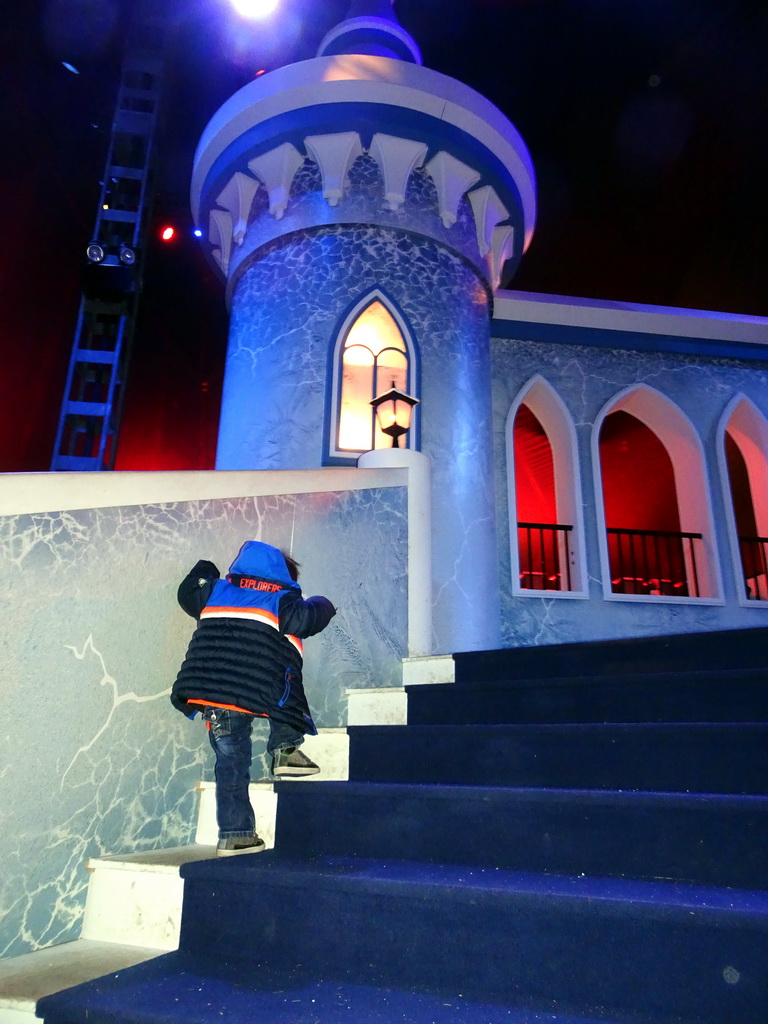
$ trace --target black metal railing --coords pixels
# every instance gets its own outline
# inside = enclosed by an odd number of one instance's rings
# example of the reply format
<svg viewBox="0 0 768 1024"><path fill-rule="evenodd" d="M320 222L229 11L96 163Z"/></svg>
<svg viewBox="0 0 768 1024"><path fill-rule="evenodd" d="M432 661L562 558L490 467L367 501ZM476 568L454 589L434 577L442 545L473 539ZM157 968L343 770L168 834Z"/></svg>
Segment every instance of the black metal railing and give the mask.
<svg viewBox="0 0 768 1024"><path fill-rule="evenodd" d="M518 522L519 579L521 588L532 590L571 591L571 578L570 567L571 557L569 537L573 527L569 525Z"/></svg>
<svg viewBox="0 0 768 1024"><path fill-rule="evenodd" d="M768 600L768 538L762 537L739 537L739 544L747 598L751 600Z"/></svg>
<svg viewBox="0 0 768 1024"><path fill-rule="evenodd" d="M700 596L698 572L696 558L696 543L702 540L702 534L661 531L650 531L607 528L612 589L614 593L637 594L656 596Z"/></svg>

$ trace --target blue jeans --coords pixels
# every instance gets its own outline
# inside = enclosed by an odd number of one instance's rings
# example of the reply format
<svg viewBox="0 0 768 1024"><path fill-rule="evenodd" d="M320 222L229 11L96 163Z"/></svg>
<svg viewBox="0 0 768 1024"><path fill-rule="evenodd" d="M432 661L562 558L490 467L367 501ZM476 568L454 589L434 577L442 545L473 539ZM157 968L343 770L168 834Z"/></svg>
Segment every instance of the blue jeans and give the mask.
<svg viewBox="0 0 768 1024"><path fill-rule="evenodd" d="M217 820L220 839L249 837L255 835L255 818L249 797L250 769L252 754L251 738L254 715L216 707L206 707L201 716L209 726L208 737L216 758L215 767ZM279 750L301 745L304 736L283 723L276 723L270 718L270 734L267 750L271 755Z"/></svg>

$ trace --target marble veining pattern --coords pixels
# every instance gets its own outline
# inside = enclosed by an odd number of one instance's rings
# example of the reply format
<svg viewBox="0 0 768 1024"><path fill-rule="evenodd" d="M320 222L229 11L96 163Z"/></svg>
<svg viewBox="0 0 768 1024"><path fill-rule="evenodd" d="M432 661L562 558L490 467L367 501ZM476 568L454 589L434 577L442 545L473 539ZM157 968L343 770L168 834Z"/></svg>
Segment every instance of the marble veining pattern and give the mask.
<svg viewBox="0 0 768 1024"><path fill-rule="evenodd" d="M172 709L167 697L194 624L176 605L177 584L200 556L212 559L224 572L245 539L259 538L293 550L301 564L304 593L325 593L339 606L339 613L324 633L306 642L306 686L319 727L333 728L345 725L347 688L399 685L406 644L406 489L386 489L123 507L0 517L0 557L3 563L2 638L5 755L0 773L0 958L77 937L85 898L87 857L182 845L193 840L196 811L195 785L210 774L211 756L201 722L190 722ZM257 741L254 778L263 775L264 763Z"/></svg>
<svg viewBox="0 0 768 1024"><path fill-rule="evenodd" d="M311 192L320 192L322 188L322 177L319 165L308 156L298 170L291 183L290 194L291 198ZM264 213L264 209L253 212L253 220Z"/></svg>
<svg viewBox="0 0 768 1024"><path fill-rule="evenodd" d="M503 643L507 646L568 642L577 640L765 625L768 609L756 603L747 609L738 605L727 534L717 451L717 429L723 412L734 395L742 392L768 417L768 369L765 365L725 359L709 359L672 353L640 352L541 342L496 339L492 343L494 434ZM603 598L595 506L591 444L593 426L602 408L623 390L640 382L652 387L674 402L691 421L701 440L709 481L725 601L724 607L658 602L606 602ZM515 597L511 596L505 427L508 413L517 395L536 374L541 374L562 398L576 426L582 484L589 591L589 600L565 600L552 597Z"/></svg>

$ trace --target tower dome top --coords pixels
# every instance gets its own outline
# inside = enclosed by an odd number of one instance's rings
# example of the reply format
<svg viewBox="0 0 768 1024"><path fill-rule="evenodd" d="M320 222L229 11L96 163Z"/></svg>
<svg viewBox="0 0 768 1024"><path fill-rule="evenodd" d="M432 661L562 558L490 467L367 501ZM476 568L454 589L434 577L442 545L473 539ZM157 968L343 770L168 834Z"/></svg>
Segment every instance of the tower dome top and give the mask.
<svg viewBox="0 0 768 1024"><path fill-rule="evenodd" d="M412 37L398 22L393 6L393 0L352 0L348 17L328 32L321 42L317 53L319 57L347 54L382 56L422 65L422 59L418 46Z"/></svg>

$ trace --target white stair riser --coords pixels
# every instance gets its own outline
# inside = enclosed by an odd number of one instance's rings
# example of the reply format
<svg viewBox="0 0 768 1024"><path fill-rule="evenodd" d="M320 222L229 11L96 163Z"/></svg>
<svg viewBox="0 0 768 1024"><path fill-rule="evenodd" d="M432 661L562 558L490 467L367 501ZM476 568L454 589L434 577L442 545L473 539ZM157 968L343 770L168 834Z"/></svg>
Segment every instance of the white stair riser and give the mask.
<svg viewBox="0 0 768 1024"><path fill-rule="evenodd" d="M316 736L306 735L302 750L321 767L321 772L317 775L298 780L303 782L348 780L349 776L349 738L345 728L320 730Z"/></svg>
<svg viewBox="0 0 768 1024"><path fill-rule="evenodd" d="M449 683L455 682L455 663L452 655L435 655L430 657L408 658L403 660L403 686Z"/></svg>
<svg viewBox="0 0 768 1024"><path fill-rule="evenodd" d="M361 689L347 691L348 707L348 725L353 726L384 725L407 725L407 698L404 688L389 688L384 690Z"/></svg>
<svg viewBox="0 0 768 1024"><path fill-rule="evenodd" d="M97 866L92 872L89 883L82 932L82 938L169 950L178 948L184 881L176 874L101 868Z"/></svg>
<svg viewBox="0 0 768 1024"><path fill-rule="evenodd" d="M39 1021L34 1012L35 1003L31 1000L27 1008L9 1008L0 1006L0 1024L32 1024Z"/></svg>
<svg viewBox="0 0 768 1024"><path fill-rule="evenodd" d="M256 819L256 828L259 835L265 842L267 848L272 848L274 844L277 797L270 783L253 783L249 789L250 800ZM201 783L199 787L200 799L197 828L194 841L198 845L216 845L218 838L218 828L216 820L216 803L215 798L216 788L214 783Z"/></svg>

